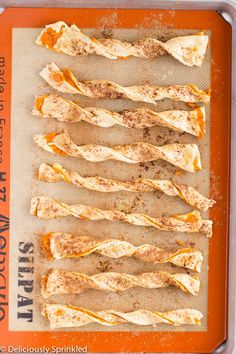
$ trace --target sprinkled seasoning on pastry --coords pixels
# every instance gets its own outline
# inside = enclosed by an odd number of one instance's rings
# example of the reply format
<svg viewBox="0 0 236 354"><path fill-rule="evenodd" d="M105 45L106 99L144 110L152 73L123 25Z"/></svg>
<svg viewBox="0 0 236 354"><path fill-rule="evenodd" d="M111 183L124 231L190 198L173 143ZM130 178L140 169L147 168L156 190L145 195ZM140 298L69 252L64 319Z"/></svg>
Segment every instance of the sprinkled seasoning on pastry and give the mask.
<svg viewBox="0 0 236 354"><path fill-rule="evenodd" d="M42 312L42 315L48 319L50 323L50 328L78 327L86 325L94 322L106 326L113 326L126 323L130 323L138 325L154 325L162 323L169 325L182 325L186 324L193 325L200 325L203 315L198 310L192 309L181 309L165 312L143 310L143 309L127 313L111 310L106 310L95 312L79 307L57 304L44 304Z"/></svg>
<svg viewBox="0 0 236 354"><path fill-rule="evenodd" d="M205 107L200 107L191 111L177 110L173 110L160 112L156 112L148 108L141 108L134 110L126 110L119 112L115 112L100 108L92 107L81 108L78 104L55 94L49 94L47 95L36 97L33 111L32 114L46 118L52 117L60 121L71 123L79 122L83 120L89 123L106 128L116 125L120 125L129 128L136 128L141 129L157 125L166 127L181 132L185 132L203 139L205 132Z"/></svg>
<svg viewBox="0 0 236 354"><path fill-rule="evenodd" d="M139 226L151 226L164 231L169 231L193 233L199 232L208 237L212 236L212 220L202 220L200 213L196 210L187 214L175 215L168 217L154 217L141 213L132 213L128 214L115 209L108 210L104 210L80 204L70 205L63 202L57 201L47 196L39 196L31 199L31 207L30 211L31 215L37 216L39 218L50 219L54 218L70 216L70 215L83 220L104 220L124 222Z"/></svg>
<svg viewBox="0 0 236 354"><path fill-rule="evenodd" d="M141 142L125 145L118 145L111 147L93 144L89 144L80 146L76 145L70 138L67 132L63 131L64 132L52 132L48 134L39 134L34 136L34 142L43 149L51 153L63 156L68 156L80 158L93 162L98 162L108 160L116 160L128 163L135 163L158 160L158 159L162 159L180 168L189 172L194 172L201 169L200 153L197 144L170 144L162 146L157 146Z"/></svg>
<svg viewBox="0 0 236 354"><path fill-rule="evenodd" d="M165 249L161 249L153 245L145 244L139 246L135 246L126 241L114 239L99 240L86 236L79 236L74 234L57 232L57 233L52 232L41 236L41 248L46 258L51 259L78 258L90 255L95 253L101 255L111 258L116 259L123 257L132 257L146 263L160 264L165 263L171 263L177 266L186 268L194 271L200 273L203 259L202 253L192 248L182 248L169 250Z"/></svg>
<svg viewBox="0 0 236 354"><path fill-rule="evenodd" d="M36 173L37 178L42 181L52 183L64 181L74 185L79 188L84 188L101 192L116 192L120 191L141 192L145 192L160 191L169 196L177 196L179 197L190 205L200 210L205 211L216 203L214 200L206 198L190 186L180 184L167 180L157 180L140 178L135 180L126 181L122 181L97 177L83 177L75 171L71 171L63 167L57 163L53 165L42 163Z"/></svg>
<svg viewBox="0 0 236 354"><path fill-rule="evenodd" d="M168 54L187 66L201 66L205 56L209 37L202 32L196 34L172 38L164 43L155 38L148 38L140 39L132 43L115 39L105 39L107 38L98 39L92 38L85 34L74 24L70 26L61 21L47 25L36 40L36 44L40 45L52 50L73 56L80 55L87 55L96 54L111 59L127 59L132 56L143 58L152 58Z"/></svg>
<svg viewBox="0 0 236 354"><path fill-rule="evenodd" d="M60 69L54 62L46 66L40 73L40 75L51 87L60 92L71 94L80 94L92 98L98 99L102 98L119 99L128 99L135 101L145 102L154 104L158 101L167 98L177 101L190 102L188 103L202 102L206 103L210 101L210 90L205 91L198 89L194 84L184 85L160 86L140 85L125 87L113 82L102 80L83 81L83 82L78 81L70 69Z"/></svg>
<svg viewBox="0 0 236 354"><path fill-rule="evenodd" d="M124 291L134 287L141 287L151 289L163 288L169 286L174 286L183 291L197 296L200 286L199 276L193 276L183 273L170 274L170 273L161 271L157 272L142 273L136 275L123 273L111 272L102 273L89 276L86 274L55 269L51 269L50 271L42 276L41 285L43 298L46 298L55 295L78 294L89 289L93 289L116 292L117 291Z"/></svg>

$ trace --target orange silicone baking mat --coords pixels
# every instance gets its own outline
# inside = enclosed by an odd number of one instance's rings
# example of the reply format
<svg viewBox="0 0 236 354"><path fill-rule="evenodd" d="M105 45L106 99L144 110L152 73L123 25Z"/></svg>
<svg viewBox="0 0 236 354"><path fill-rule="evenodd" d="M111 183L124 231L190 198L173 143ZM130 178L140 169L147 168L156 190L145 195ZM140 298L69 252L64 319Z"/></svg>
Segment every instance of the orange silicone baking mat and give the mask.
<svg viewBox="0 0 236 354"><path fill-rule="evenodd" d="M74 9L7 9L0 17L0 30L4 35L1 58L1 79L2 118L1 122L2 134L1 177L1 237L1 251L3 267L1 273L3 282L1 290L1 333L6 333L0 343L5 349L9 345L15 346L44 347L49 348L54 345L62 347L76 345L83 347L87 347L90 352L144 351L153 352L210 352L226 339L226 324L227 260L227 236L229 169L229 147L230 79L230 28L216 12L206 11L173 11ZM11 82L15 85L14 80L18 73L12 75L15 71L14 62L15 48L12 41L17 35L17 29L23 30L34 28L42 28L46 24L62 20L70 24L75 22L80 28L86 28L99 29L108 32L114 29L138 29L143 33L149 30L153 31L163 30L163 32L204 30L210 32L211 68L211 80L212 96L210 108L211 123L210 128L210 196L216 200L217 204L209 213L209 218L214 221L213 236L209 243L208 258L208 285L207 316L203 330L195 329L183 331L179 327L177 332L166 329L162 331L157 329L150 331L134 330L105 332L102 327L97 331L62 331L58 332L48 331L24 331L19 327L16 331L9 315L12 311L10 299L13 293L13 287L9 286L8 278L9 244L14 244L13 238L18 236L8 232L9 224L10 208L14 209L17 199L11 200L9 194L13 187L10 175L15 176L17 169L21 169L20 161L10 170L10 162L14 161L14 156L9 157L11 152L16 150L19 143L21 134L19 124L19 139L10 139L11 124L13 129L16 122L9 119L14 116L10 110L15 104L10 100L15 87L11 87ZM29 304L30 298L19 292L19 300L16 304L17 316L30 320L32 308L21 304ZM24 229L24 220L18 219L18 223L23 223L20 227ZM32 82L22 82L21 85L30 85ZM18 257L17 251L15 256L11 249L11 257ZM39 267L35 267L34 272L37 273ZM33 278L39 280L38 273ZM24 70L24 62L20 69ZM29 229L25 226L26 234ZM29 121L32 125L34 120Z"/></svg>

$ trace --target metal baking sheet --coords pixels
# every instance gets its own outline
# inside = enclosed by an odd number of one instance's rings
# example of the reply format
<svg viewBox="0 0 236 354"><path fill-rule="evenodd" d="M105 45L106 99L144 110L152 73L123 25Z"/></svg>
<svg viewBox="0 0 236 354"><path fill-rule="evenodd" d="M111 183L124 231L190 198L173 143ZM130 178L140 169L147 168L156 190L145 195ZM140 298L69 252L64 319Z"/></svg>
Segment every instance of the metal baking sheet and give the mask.
<svg viewBox="0 0 236 354"><path fill-rule="evenodd" d="M109 338L119 338L120 343L122 343L122 348L136 351L140 348L145 348L150 351L154 351L158 342L158 351L199 351L206 352L209 347L213 348L216 342L223 341L225 337L225 332L224 328L225 318L223 313L225 313L224 306L226 298L223 295L226 284L225 280L227 265L225 262L225 257L227 249L227 229L226 225L227 219L228 177L228 158L227 160L229 145L228 146L229 120L224 118L229 116L229 80L230 80L228 68L229 63L228 58L230 43L228 41L230 37L230 32L224 21L219 18L214 12L194 12L194 17L187 11L180 12L178 11L152 11L152 15L146 10L132 10L132 17L130 16L131 12L122 12L122 10L110 10L104 15L105 10L84 10L82 17L80 10L68 10L68 12L59 9L58 11L62 11L64 21L67 17L67 22L71 23L76 11L80 14L77 24L83 28L92 28L92 31L99 35L102 35L102 30L114 31L113 28L121 27L128 28L137 27L135 20L142 29L139 33L146 34L149 30L144 27L151 27L153 31L163 29L163 36L171 35L173 28L194 30L203 29L209 29L212 35L211 47L212 53L211 67L212 65L211 84L213 89L211 111L211 118L213 117L215 123L210 125L211 141L211 156L204 155L204 167L208 159L210 159L211 173L210 193L213 198L217 199L218 203L218 207L214 211L210 212L210 217L216 221L214 228L214 237L211 241L209 247L209 274L208 311L208 315L203 326L203 330L191 332L191 341L188 333L178 332L165 332L157 330L142 333L133 329L132 332L116 332L108 333L98 332L95 335L94 329L89 329L93 332L83 332L83 337L78 337L83 341L88 341L91 347L96 340L96 348L99 346L107 351L116 351L115 346L109 347ZM121 201L116 202L113 198L108 198L106 202L103 195L102 197L97 196L92 199L94 206L96 201L96 206L105 206L109 207L113 203L124 208L129 208L136 207L139 211L143 206L144 210L156 211L156 206L163 197L150 203L145 195L140 198L145 201L145 206L133 199L136 197L133 195L129 195L129 203L125 205L121 205ZM26 25L25 16L15 16L17 24L15 27L21 27L34 28L38 28L47 23L54 22L60 16L54 9L53 14L48 11L41 10L40 18L38 9L38 20L33 24L31 19ZM27 189L30 196L27 195L26 190L21 196L25 199L24 210L28 209L28 202L31 196L42 191L41 186L36 184L33 178L33 170L43 155L46 156L41 152L35 152L35 147L31 146L35 157L31 167L31 183L27 185ZM154 131L146 132L144 136L142 132L125 132L127 140L124 142L129 142L133 138L140 138L145 141L156 141L156 131L160 129L154 127ZM24 341L28 342L32 333L37 338L39 343L44 339L48 343L53 343L54 335L49 333L39 332L35 332L24 332ZM27 90L32 78L30 68L27 75L24 71L24 65L27 69L27 54L24 58L24 53L21 53L22 57L22 77L26 77L25 83L21 82L17 83L18 87L22 86L22 91ZM69 332L69 337L67 332L60 332L60 339L62 343L66 343L68 337L71 343L75 343L78 333L74 336L73 332ZM139 167L139 173L145 176L154 176L155 171L159 164L154 164L154 166L150 166L149 170L145 170L145 166ZM102 72L96 73L96 67L84 72L83 79L96 78L92 75L96 74L99 79ZM28 233L35 222L44 230L49 227L56 227L53 222L44 227L41 221L33 220L26 228ZM64 188L63 190L71 196L65 199L65 192L62 199L68 201L77 198L75 190L71 193L67 187L61 185L60 188ZM89 232L95 234L95 224L87 225L83 223L80 230ZM166 79L166 73L162 75L163 81L170 80L178 73L175 72L177 63L175 61L173 70L170 69L174 74L169 73ZM101 128L95 128L99 132L99 136L96 135L96 142L101 142L103 138L109 144L110 135L106 134L104 138L100 132ZM118 77L116 72L111 71L108 78L113 79L113 74L116 81L123 83L126 78L122 75ZM41 129L47 131L60 126L58 123L52 122L46 125L41 125ZM150 75L150 80L158 80L160 68L156 69L155 78L151 73L151 67L147 69L147 75ZM32 97L25 97L27 101L18 103L23 111L26 104L29 107L32 103ZM124 128L117 129L123 131L119 135L111 134L114 143L120 143ZM30 116L30 107L25 114L23 118L25 121L27 114L28 122L36 121L36 118ZM121 227L121 231L124 226L110 225L108 229L108 235ZM80 191L80 195L81 201L89 201L87 191ZM188 242L188 236L184 235L175 235L171 242L178 240L182 237L185 242ZM70 62L69 58L63 58L58 55L55 61L57 64L64 63L64 60ZM81 174L84 170L85 162L80 161L75 164L77 165ZM74 139L78 142L83 143L82 137L73 132ZM47 87L42 84L38 84L37 89L44 93ZM159 172L160 178L166 174L166 167L164 163L165 169L161 168ZM78 75L82 74L82 71L72 64L71 66ZM160 145L165 142L165 133L159 137ZM14 332L10 331L9 333L15 333L14 338L15 342L19 337L17 333L21 334L21 331ZM86 128L86 124L81 122L81 127L78 125L83 133ZM104 176L109 176L109 170L104 168L105 164L103 165ZM26 145L29 141L29 124L27 127ZM220 38L224 38L224 51L221 49ZM79 225L77 221L70 220L70 224L77 229L75 224ZM14 211L14 205L17 203L15 198L11 205L11 211ZM64 230L68 230L64 224L64 220L59 223ZM52 190L52 186L44 186L48 191L48 195ZM38 122L32 127L38 132L38 124L43 124ZM183 204L180 211L190 210ZM149 233L143 231L145 240L149 237ZM15 295L13 286L11 293L10 301ZM17 32L14 28L12 38L17 37ZM115 264L116 268L122 270L123 265ZM120 163L105 163L112 167ZM35 276L36 284L38 281L38 268ZM204 140L201 144L201 149L204 153ZM168 242L164 240L161 245L168 246ZM175 176L176 180L185 177L183 175L179 176ZM204 338L211 338L211 341L207 341L207 347ZM104 102L104 104L108 104L108 109L115 106L109 106L110 102ZM173 173L170 166L168 166L168 173ZM81 105L87 101L80 98ZM12 166L13 174L16 169L15 164ZM71 162L62 162L68 167ZM55 190L52 196L59 197ZM164 102L160 108L165 106L169 102ZM11 149L14 149L13 145L17 146L15 139ZM36 245L36 259L39 257ZM94 11L93 19L91 19L91 11ZM52 161L52 156L48 157L47 161ZM22 230L24 222L21 222L20 230ZM79 262L78 267L83 267L82 262ZM181 139L189 139L189 137L182 136ZM199 75L194 83L198 84ZM18 129L22 126L22 122L19 122ZM44 54L47 55L57 55L54 53ZM19 164L23 167L22 158ZM14 189L13 183L11 183L11 190ZM117 173L115 168L112 172L113 174ZM14 111L14 103L12 99L13 104L12 114ZM134 30L132 35L138 35ZM203 183L198 187L203 189ZM94 340L91 340L90 333L93 336ZM89 135L90 140L95 136ZM23 10L28 12L28 16L31 10ZM139 66L139 73L143 67ZM128 107L128 102L126 102L125 108ZM217 270L217 279L214 275ZM43 269L40 264L39 271ZM40 298L38 298L38 304L40 305ZM186 80L186 77L182 77L182 80ZM37 233L33 236L37 239ZM18 235L14 234L16 240ZM94 102L97 105L102 103ZM216 305L220 306L219 311ZM132 171L129 171L130 175L132 175ZM46 269L48 264L44 264ZM14 96L14 84L13 87L13 94ZM120 164L119 168L123 171ZM213 101L214 97L218 99ZM91 166L90 173L93 170ZM153 233L158 234L155 230ZM152 239L153 235L151 235L150 240ZM14 49L13 51L13 59L14 57ZM165 211L168 213L170 209ZM24 213L21 209L20 213ZM226 210L226 214L222 213ZM14 256L10 259L14 260ZM30 52L27 53L30 57ZM18 256L16 251L15 256ZM103 20L108 18L110 20ZM14 21L10 23L13 25ZM120 63L121 66L125 64ZM178 137L174 136L173 139ZM20 29L23 31L26 29ZM14 130L14 126L11 128ZM13 221L13 227L15 226ZM222 240L222 234L224 235ZM116 107L119 108L118 104Z"/></svg>

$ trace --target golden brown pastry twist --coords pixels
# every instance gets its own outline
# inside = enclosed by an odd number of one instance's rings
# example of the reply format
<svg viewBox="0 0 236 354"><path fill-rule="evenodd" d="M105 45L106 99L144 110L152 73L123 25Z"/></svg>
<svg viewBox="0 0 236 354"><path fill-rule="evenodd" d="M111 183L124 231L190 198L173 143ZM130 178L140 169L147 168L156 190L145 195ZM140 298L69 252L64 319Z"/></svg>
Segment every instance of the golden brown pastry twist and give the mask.
<svg viewBox="0 0 236 354"><path fill-rule="evenodd" d="M130 213L128 214L115 209L111 210L104 210L80 204L70 205L63 202L57 201L47 196L39 196L31 199L31 207L30 211L31 215L37 216L39 218L47 218L47 219L60 217L73 216L79 219L86 220L104 220L124 222L139 226L151 226L163 231L182 232L193 233L199 232L208 237L212 236L212 220L202 220L200 213L196 210L190 213L181 215L174 215L170 217L152 217L142 213Z"/></svg>
<svg viewBox="0 0 236 354"><path fill-rule="evenodd" d="M60 69L54 62L46 66L40 73L40 75L51 87L60 92L71 94L79 94L93 98L128 99L135 101L145 102L154 104L158 101L167 98L177 101L181 101L190 103L201 102L206 103L210 101L210 90L204 91L199 89L194 85L151 86L147 85L139 86L141 85L125 87L113 82L105 80L101 80L85 81L81 82L77 80L70 69Z"/></svg>
<svg viewBox="0 0 236 354"><path fill-rule="evenodd" d="M135 275L131 274L111 272L102 273L89 276L86 274L55 269L51 269L50 271L42 276L41 284L43 297L46 298L53 295L66 294L78 294L88 289L95 289L107 291L124 291L136 286L151 289L161 288L169 286L174 286L185 292L189 293L193 295L197 295L199 291L200 283L198 276L192 276L182 273L171 274L167 272L160 271L156 272L143 273Z"/></svg>
<svg viewBox="0 0 236 354"><path fill-rule="evenodd" d="M89 123L100 126L105 128L113 126L117 124L129 128L137 128L141 129L157 125L166 127L178 131L186 132L200 138L204 137L205 129L205 107L200 107L191 111L177 110L173 110L161 112L156 112L147 108L141 108L134 110L126 110L119 112L110 111L105 109L93 107L82 108L76 103L55 94L50 94L36 97L33 111L32 114L46 118L53 117L60 121L72 123L79 122L83 120Z"/></svg>
<svg viewBox="0 0 236 354"><path fill-rule="evenodd" d="M202 168L201 164L200 153L197 144L170 144L162 146L157 146L146 143L136 143L125 145L118 145L111 147L93 144L82 145L80 146L75 144L70 138L67 132L64 131L59 133L53 132L46 134L39 134L34 136L34 142L40 147L48 152L62 156L69 156L78 158L82 158L88 161L95 162L99 162L109 160L115 160L130 163L135 163L151 161L162 159L172 164L189 172L194 172L199 170Z"/></svg>
<svg viewBox="0 0 236 354"><path fill-rule="evenodd" d="M192 206L198 209L205 211L216 203L214 200L206 198L190 186L180 184L167 180L157 180L140 178L136 180L124 181L103 178L101 177L83 177L76 172L68 170L57 163L53 165L42 163L36 173L37 178L45 182L57 182L64 181L72 184L80 188L85 188L101 192L115 192L119 191L142 192L160 191L169 196L178 196Z"/></svg>
<svg viewBox="0 0 236 354"><path fill-rule="evenodd" d="M103 56L110 59L126 59L131 56L146 58L153 58L157 56L168 54L172 55L177 60L187 66L201 66L205 56L209 37L202 32L192 35L177 37L171 39L164 43L154 38L150 38L140 39L132 43L115 39L108 39L104 38L100 39L91 38L85 34L74 24L70 26L60 20L58 22L48 25L45 28L40 34L35 43L47 48L73 56L78 55L82 55L95 54Z"/></svg>
<svg viewBox="0 0 236 354"><path fill-rule="evenodd" d="M41 236L41 245L44 255L49 259L79 258L93 253L116 259L123 257L133 257L147 263L159 264L166 263L171 263L177 266L190 269L200 273L203 257L201 252L191 248L185 248L174 250L169 250L161 249L153 245L145 244L139 246L135 246L126 241L114 239L99 240L85 236L79 236L68 233L51 233Z"/></svg>
<svg viewBox="0 0 236 354"><path fill-rule="evenodd" d="M68 305L56 304L44 304L42 312L42 315L49 320L51 328L78 327L86 325L93 322L107 326L112 326L126 323L130 323L138 325L154 325L162 323L170 325L182 325L186 324L191 325L200 325L203 315L198 310L192 309L179 309L167 312L151 311L142 309L127 313L111 310L106 310L95 312L82 308Z"/></svg>

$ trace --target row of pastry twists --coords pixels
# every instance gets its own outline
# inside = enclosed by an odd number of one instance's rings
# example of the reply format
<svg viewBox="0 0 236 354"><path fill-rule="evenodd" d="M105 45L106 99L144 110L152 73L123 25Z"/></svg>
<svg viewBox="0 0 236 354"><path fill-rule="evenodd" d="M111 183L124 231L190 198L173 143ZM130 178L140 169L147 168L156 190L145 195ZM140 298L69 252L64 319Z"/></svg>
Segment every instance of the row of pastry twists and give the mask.
<svg viewBox="0 0 236 354"><path fill-rule="evenodd" d="M96 54L112 59L123 59L131 56L147 58L168 54L187 66L200 66L204 58L209 37L203 34L172 38L164 43L154 38L147 38L131 43L114 39L94 39L86 35L75 25L69 26L60 21L46 27L40 34L35 43L53 50L71 55L81 55ZM85 121L103 127L109 127L117 124L129 128L143 128L158 125L185 132L203 138L205 131L205 109L201 107L190 111L175 111L156 112L147 108L118 112L93 107L81 108L78 104L54 94L49 94L36 98L33 114L46 118L53 117L60 121L71 122ZM160 147L145 143L140 143L110 147L91 144L79 146L74 143L66 132L35 135L34 140L37 145L46 150L57 155L78 157L90 161L102 161L110 159L131 163L135 163L163 159L191 173L202 168L198 147L194 144L172 144ZM94 253L113 258L132 257L146 262L157 263L171 263L200 273L203 258L201 252L190 248L171 250L161 249L149 244L135 246L125 241L109 239L100 241L86 236L78 236L71 234L51 233L42 237L41 241L43 251L48 258L58 259L67 258L77 258ZM159 288L172 285L193 295L198 293L200 285L200 278L182 273L171 274L163 271L134 274L108 272L91 276L81 273L53 269L42 276L42 293L45 298L52 295L67 294L77 294L87 289L94 289L110 291L124 291L132 287ZM186 102L210 102L210 92L201 90L192 85L152 86L148 85L124 87L116 83L104 80L78 81L70 69L60 69L56 64L50 63L39 74L51 87L60 92L72 94L79 94L93 98L122 98L155 104L164 98ZM71 205L43 196L31 199L31 214L41 218L52 218L71 215L81 219L122 221L141 226L153 226L164 231L201 232L210 237L212 233L212 221L202 219L199 212L195 211L189 214L155 218L141 213L126 214L117 210L103 210L79 204ZM155 325L161 323L172 325L195 324L199 325L202 317L199 311L191 309L181 309L165 312L141 310L126 313L110 310L93 312L83 308L59 304L45 304L42 313L49 321L51 328L72 327L79 327L93 322L108 326L130 323L141 325ZM77 172L67 170L57 163L52 166L44 163L39 168L37 175L39 179L48 182L66 181L80 187L103 192L111 192L123 190L134 192L147 192L158 190L171 196L178 196L191 205L201 210L207 210L215 202L204 197L191 187L164 180L141 179L134 181L118 181L97 177L82 177Z"/></svg>
<svg viewBox="0 0 236 354"><path fill-rule="evenodd" d="M145 262L160 263L164 263L168 262L200 272L202 260L202 253L193 249L186 248L171 251L158 248L152 245L145 244L137 247L125 241L115 240L97 240L90 237L59 233L51 233L42 236L41 240L42 248L46 256L54 259L83 257L89 254L95 253L104 255L111 258L130 257L134 257ZM153 272L134 275L122 273L114 273L110 272L89 276L85 274L54 269L42 276L42 293L44 297L48 297L52 295L67 294L77 294L86 289L97 289L109 291L124 291L131 287L136 286L151 288L158 288L173 285L185 292L188 292L194 295L198 294L200 283L198 277L188 275L182 273L172 274L165 272ZM171 325L196 324L200 326L202 315L199 311L192 309L181 309L165 312L141 310L125 313L109 310L95 312L82 308L68 305L54 304L44 304L42 312L43 316L49 320L51 328L78 327L94 322L98 323L102 325L111 326L127 323L131 323L141 325L153 325L162 323Z"/></svg>

